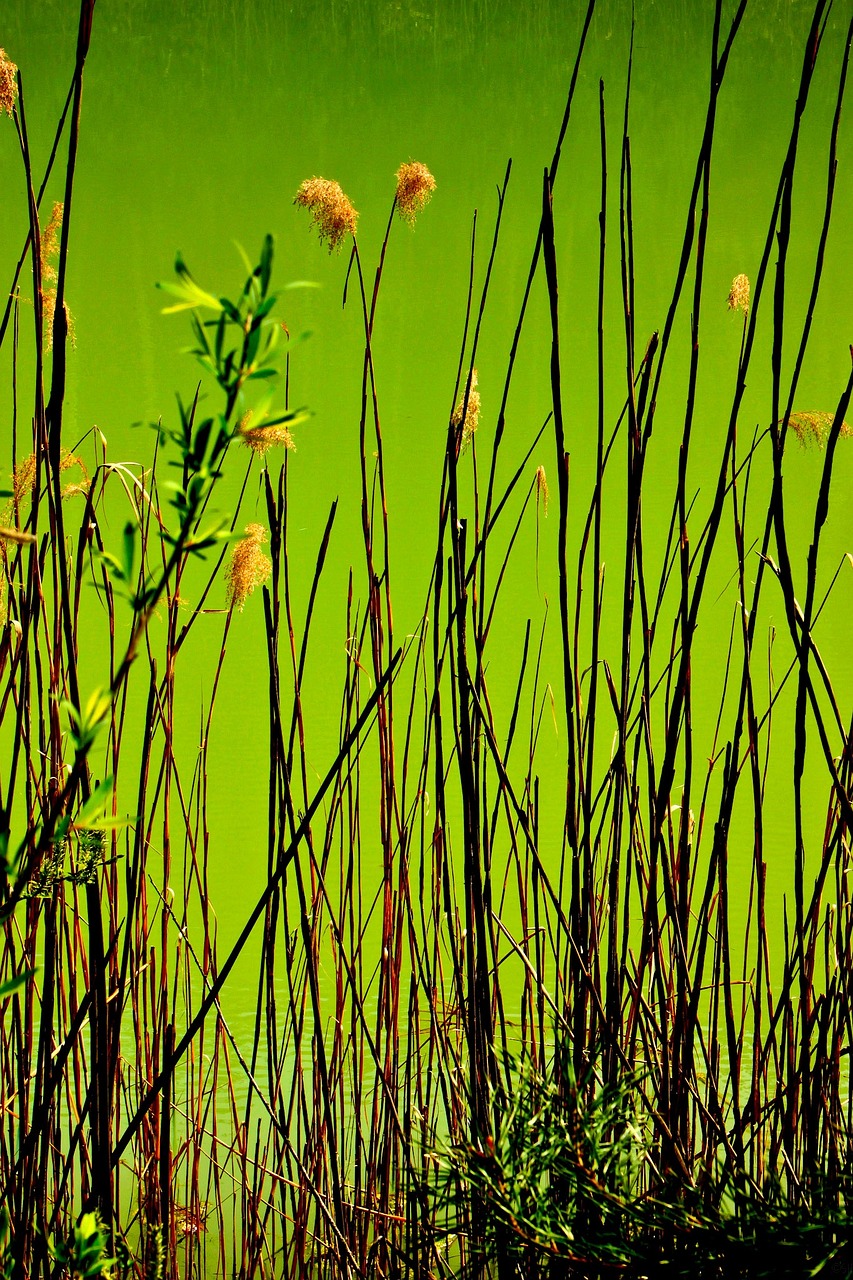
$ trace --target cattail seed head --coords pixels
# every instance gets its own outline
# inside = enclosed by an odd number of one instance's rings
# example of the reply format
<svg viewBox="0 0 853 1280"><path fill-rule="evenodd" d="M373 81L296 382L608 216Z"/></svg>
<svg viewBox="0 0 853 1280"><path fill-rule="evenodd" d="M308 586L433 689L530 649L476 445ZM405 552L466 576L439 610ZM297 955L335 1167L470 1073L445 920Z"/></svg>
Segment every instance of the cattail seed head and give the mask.
<svg viewBox="0 0 853 1280"><path fill-rule="evenodd" d="M246 600L256 587L264 583L270 575L272 568L271 561L261 548L267 540L267 533L262 525L253 523L246 526L245 532L247 536L240 540L233 549L226 573L226 596L229 606L236 606L241 612Z"/></svg>
<svg viewBox="0 0 853 1280"><path fill-rule="evenodd" d="M0 112L4 111L11 117L17 101L18 92L17 79L17 67L7 56L4 50L0 47Z"/></svg>
<svg viewBox="0 0 853 1280"><path fill-rule="evenodd" d="M750 301L750 283L748 277L744 274L738 274L733 280L727 300L728 310L742 311L745 316L749 313Z"/></svg>
<svg viewBox="0 0 853 1280"><path fill-rule="evenodd" d="M328 243L330 253L339 248L346 236L356 234L358 214L351 202L337 182L318 177L312 177L301 184L294 199L295 204L310 211L312 222L317 228L321 243Z"/></svg>
<svg viewBox="0 0 853 1280"><path fill-rule="evenodd" d="M428 202L436 186L434 177L425 165L419 162L410 162L400 166L397 172L396 209L402 218L412 224L417 216Z"/></svg>
<svg viewBox="0 0 853 1280"><path fill-rule="evenodd" d="M481 409L481 398L478 389L478 375L475 367L470 374L470 386L464 390L451 417L451 425L459 431L461 427L462 445L469 444L478 427ZM467 407L465 405L467 391Z"/></svg>

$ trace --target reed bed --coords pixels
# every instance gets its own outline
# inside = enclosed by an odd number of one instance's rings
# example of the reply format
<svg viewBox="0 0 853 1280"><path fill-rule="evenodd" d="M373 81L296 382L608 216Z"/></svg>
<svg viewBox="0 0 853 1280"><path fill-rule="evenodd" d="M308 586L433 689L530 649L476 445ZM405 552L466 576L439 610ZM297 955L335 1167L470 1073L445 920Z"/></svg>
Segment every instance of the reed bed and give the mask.
<svg viewBox="0 0 853 1280"><path fill-rule="evenodd" d="M375 267L362 260L355 209L337 184L313 177L297 195L346 274L344 321L361 325L364 345L358 435L362 546L341 612L338 743L318 783L308 761L312 727L302 700L316 605L335 544L336 503L330 508L306 605L294 598L288 549L289 448L301 416L288 402L290 354L275 317L271 239L233 300L203 290L179 259L169 301L188 316L216 413L205 418L197 389L139 468L113 462L97 436L71 447L62 428L69 324L65 295L82 90L95 4L82 0L76 66L45 171L29 155L24 76L5 59L0 100L17 135L29 193L29 229L0 326L13 389L10 496L2 524L5 624L0 635L0 867L0 1189L3 1274L286 1275L658 1275L850 1274L852 915L850 895L851 727L815 627L839 581L820 559L836 455L846 435L853 376L814 412L798 400L834 209L838 138L852 27L839 66L824 66L825 0L816 2L763 254L748 281L737 263L729 302L742 327L715 464L697 496L693 471L717 112L746 0L727 23L716 4L707 109L669 305L656 332L636 333L629 89L611 102L600 85L601 154L596 368L575 369L562 341L559 173L595 0L590 0L553 156L543 174L541 214L498 400L482 401L477 362L511 171L507 168L490 232L474 222L456 382L449 392L432 566L419 625L402 632L393 610L394 552L374 344L398 220L423 216L435 183L424 164L403 165ZM261 608L266 628L269 798L256 904L236 941L219 936L209 882L218 836L210 821L209 751L234 611ZM786 293L801 129L816 75L835 77L838 105L825 143L828 177L805 310ZM552 345L540 373L551 400L547 421L520 445L506 411L531 299L547 299ZM498 629L520 545L535 526L540 561L552 558L556 605L518 619L509 696ZM819 442L823 467L804 558L793 539L782 464L800 438ZM186 656L207 603L228 600L191 751L186 742ZM736 591L724 665L699 661L696 637L721 579ZM252 1035L234 1033L222 1004L231 976L247 956L258 966ZM771 346L771 378L761 420L744 425L743 401L760 334ZM649 480L664 402L680 415L665 492ZM538 741L553 716L566 752L559 786L540 780ZM599 409L580 432L566 420L566 387L592 377ZM794 815L783 850L768 847L766 802L783 787ZM768 861L785 857L791 875L783 907L768 898ZM41 204L52 169L65 158L65 201L51 216ZM241 477L233 516L215 518L222 472ZM728 859L750 859L747 899L734 902ZM241 511L249 484L260 483L265 512L251 524ZM651 506L669 513L660 543L643 522ZM621 300L622 332L604 335L609 298ZM686 374L669 375L689 316ZM605 395L611 366L624 371L618 408ZM607 238L619 244L619 278L608 275ZM572 486L573 459L594 479L582 492ZM254 393L258 379L279 389L265 405ZM94 694L87 675L98 663L109 674ZM607 170L612 137L620 137L618 172ZM810 817L817 791L826 799L819 827ZM792 732L772 732L788 703ZM604 553L620 529L619 557Z"/></svg>

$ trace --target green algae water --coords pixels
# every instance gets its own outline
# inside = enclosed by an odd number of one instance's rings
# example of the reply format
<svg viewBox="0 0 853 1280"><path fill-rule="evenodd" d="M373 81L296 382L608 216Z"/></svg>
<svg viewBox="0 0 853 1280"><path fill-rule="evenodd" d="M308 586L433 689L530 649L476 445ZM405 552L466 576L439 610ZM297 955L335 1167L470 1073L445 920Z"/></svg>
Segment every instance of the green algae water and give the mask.
<svg viewBox="0 0 853 1280"><path fill-rule="evenodd" d="M221 1027L199 1044L192 1082L178 1090L188 1129L237 1131L206 1157L206 1190L174 1154L177 1186L170 1230L185 1242L201 1232L208 1208L227 1202L242 1261L210 1250L207 1266L238 1270L302 1240L327 1216L341 1229L345 1205L319 1211L303 1187L273 1241L245 1240L260 1207L291 1194L282 1188L321 1185L357 1211L406 1217L400 1202L384 1197L404 1164L400 1134L418 1132L419 1153L454 1128L468 1103L465 1055L503 1026L504 1047L554 1044L553 1015L577 975L641 967L653 900L675 915L675 889L653 888L655 821L700 919L737 680L732 646L758 573L768 574L754 653L761 850L746 802L732 813L724 867L707 880L707 903L725 898L731 936L755 924L760 895L766 910L767 953L738 954L733 981L746 1009L763 965L780 974L795 922L795 679L776 549L759 554L772 491L773 249L736 434L735 489L726 493L726 543L741 520L744 563L716 551L708 566L703 608L691 639L690 749L678 748L664 822L651 806L630 805L635 876L615 904L609 895L620 836L605 836L616 779L608 767L619 751L626 512L631 505L623 425L606 474L607 514L599 531L600 649L586 855L598 830L600 867L585 939L610 937L601 923L613 909L613 952L562 941L549 968L544 945L573 898L565 833L568 752L560 633L558 451L555 451L552 313L542 261L535 272L494 465L496 494L525 467L490 556L488 590L498 591L483 669L470 634L467 658L481 727L468 742L455 719L445 772L498 738L513 788L475 774L480 808L466 808L465 787L443 807L438 772L418 760L439 730L417 667L433 662L432 635L453 635L455 611L432 585L449 420L462 396L486 269L488 300L477 332L479 420L473 442L459 449L456 523L467 531L469 555L481 524L509 357L543 209L543 172L550 166L586 12L584 5L537 2L169 5L98 1L85 76L66 297L74 322L62 440L94 470L96 425L113 463L151 462L157 422L176 422L175 392L190 401L201 375L202 406L217 395L188 354L187 314L165 315L155 282L171 280L178 250L201 286L231 297L245 274L239 245L254 261L266 233L275 235L274 285L288 353L286 400L310 415L295 425L287 464L287 569L298 655L325 524L338 502L300 674L293 825L333 761L354 709L376 689L367 622L370 586L393 597L393 643L404 648L404 674L395 693L393 784L377 765L377 728L350 773L324 799L302 885L290 873L277 917L266 923L281 934L276 972L261 969L260 990L281 1020L271 1048L260 1033L259 937L243 953L221 995ZM630 141L633 364L666 327L709 99L713 9L644 0L631 18L623 5L605 2L594 12L553 192L563 420L570 479L566 544L576 562L595 483L599 407L606 442L620 421L627 394L621 195L625 199L623 128L630 57L631 95L625 132ZM700 310L691 312L692 274L675 313L642 476L647 601L637 601L635 626L648 635L657 597L657 663L630 720L649 716L649 743L626 764L627 775L658 776L679 653L677 549L681 532L673 515L693 349L691 318L699 322L699 356L684 486L694 573L704 546L748 318L726 306L734 278L756 282L794 113L812 9L762 0L746 8L715 115ZM166 1008L197 1004L204 986L189 959L197 927L222 961L263 891L277 852L269 840L271 695L262 591L229 618L222 580L198 603L192 588L206 579L191 569L181 588L179 625L201 607L169 691L169 757L177 770L167 804L193 838L167 838L161 815L145 835L152 859L149 929L172 929L163 1004L121 1027L128 1081L135 1046L153 1036ZM816 437L828 427L850 374L850 114L841 114L832 223L784 460L788 552L799 609L825 457ZM815 696L831 727L827 742L810 726L800 808L805 862L813 877L826 849L833 805L825 757L844 782L853 675L847 635L853 446L841 430L822 538L813 639L832 676ZM379 488L371 396L364 453L376 548L387 502L388 568L371 585L362 548L362 451L359 442L365 338L357 274L346 246L331 255L293 197L306 177L340 182L356 209L368 299L401 164L418 160L431 170L437 189L412 226L394 219L370 343L385 494ZM798 149L779 356L790 377L810 293L823 217L830 139L849 12L829 12ZM40 175L72 73L77 15L72 4L8 2L0 42L21 69L34 171ZM260 463L235 448L214 499L238 529L270 520ZM0 148L4 205L0 252L9 278L28 233L22 164L10 122ZM712 1032L701 1071L710 1076L738 1053L713 993L693 1004L726 1041L720 1057ZM577 714L590 704L593 668L589 652L575 641L572 696ZM570 632L588 625L594 583L569 575ZM470 867L463 854L476 832L488 889L465 916ZM655 989L663 1044L683 995L677 977ZM116 497L102 509L104 545L116 549L128 512ZM80 652L87 687L109 684L110 652ZM146 685L128 683L128 737L145 731ZM362 1260L377 1240L379 1217L353 1227L349 1247ZM740 1037L746 1064L728 1104L769 1069L752 1065L749 1028ZM605 290L599 314L602 145L606 170ZM134 816L136 775L117 773L117 812ZM394 947L413 937L413 960L397 990L392 977ZM10 345L3 352L2 412L12 420ZM343 1167L331 1171L323 1154L334 1119ZM46 187L41 221L63 193L62 166ZM151 618L152 651L168 640L169 612ZM534 909L528 877L547 879L553 897ZM455 672L464 659L448 640L436 659ZM446 528L439 564L453 578L452 533ZM527 628L523 713L514 709ZM23 334L33 291L22 276L20 311ZM471 1028L475 987L490 1013ZM83 603L94 636L99 628L97 597ZM281 451L264 456L275 491ZM433 1001L410 993L428 971ZM169 923L175 902L189 901L187 921ZM736 766L749 776L745 735ZM18 379L33 357L21 342Z"/></svg>

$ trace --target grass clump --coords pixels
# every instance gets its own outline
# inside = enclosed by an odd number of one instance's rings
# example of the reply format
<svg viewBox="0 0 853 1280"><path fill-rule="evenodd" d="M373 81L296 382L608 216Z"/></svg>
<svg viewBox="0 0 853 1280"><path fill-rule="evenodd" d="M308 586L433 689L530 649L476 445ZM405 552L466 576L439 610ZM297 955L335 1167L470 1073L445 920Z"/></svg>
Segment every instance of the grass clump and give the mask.
<svg viewBox="0 0 853 1280"><path fill-rule="evenodd" d="M486 248L478 220L460 303L458 365L446 401L431 560L415 622L395 614L394 493L387 472L376 361L398 218L420 216L436 184L420 161L401 166L372 273L356 237L357 213L337 183L309 178L295 198L330 251L351 241L344 296L364 351L353 447L359 534L344 547L348 570L337 659L323 657L323 695L336 685L339 713L331 748L310 695L317 605L336 543L337 500L326 514L304 598L294 591L288 530L293 434L308 411L290 406L290 346L276 313L271 236L229 296L202 287L178 254L165 310L187 315L202 381L155 430L149 464L114 462L96 430L70 453L62 418L70 337L64 295L84 75L95 5L83 0L74 83L45 174L35 174L12 65L0 54L0 108L10 113L26 180L29 230L0 325L21 407L10 465L13 488L1 531L5 625L0 633L0 723L8 750L0 781L0 1246L3 1269L44 1280L58 1267L120 1270L172 1280L193 1274L372 1277L526 1276L831 1274L850 1266L853 743L817 622L845 581L823 569L833 477L853 392L853 374L821 414L796 413L836 194L828 182L805 314L786 303L801 116L828 58L825 0L815 0L786 151L757 263L731 287L741 338L713 411L720 428L697 456L708 247L715 234L710 179L716 122L744 7L716 19L706 113L669 296L651 332L637 333L629 75L614 137L599 85L598 257L587 280L596 301L591 423L571 434L561 304L559 170L595 4L590 2L531 241L530 264L501 370L479 341L496 276L509 165ZM217 697L231 634L250 595L260 630L266 761L262 848L237 855L256 897L236 938L222 938L212 899L211 857L237 858L212 821ZM532 299L547 322L547 349L528 353L545 420L523 437L507 416ZM253 945L258 977L249 1033L231 1028L221 996ZM823 441L816 495L786 488L787 445L809 431ZM38 197L65 142L64 221L42 237ZM757 430L744 436L745 392L759 349L773 353ZM824 144L833 176L853 26L831 72L837 107ZM558 782L539 767L543 723L557 726ZM702 639L719 628L718 594L730 605L723 661ZM26 278L36 317L23 363L19 321ZM556 605L509 587L541 575ZM217 510L225 471L237 472L232 513ZM780 838L768 819L781 794L791 818ZM775 859L788 875L783 908L771 887ZM187 657L203 631L208 669ZM618 246L618 281L607 272L607 245ZM242 507L253 488L259 510L248 524ZM619 307L619 345L603 323ZM52 350L43 321L53 287ZM185 709L203 685L197 722ZM521 557L536 542L536 576Z"/></svg>

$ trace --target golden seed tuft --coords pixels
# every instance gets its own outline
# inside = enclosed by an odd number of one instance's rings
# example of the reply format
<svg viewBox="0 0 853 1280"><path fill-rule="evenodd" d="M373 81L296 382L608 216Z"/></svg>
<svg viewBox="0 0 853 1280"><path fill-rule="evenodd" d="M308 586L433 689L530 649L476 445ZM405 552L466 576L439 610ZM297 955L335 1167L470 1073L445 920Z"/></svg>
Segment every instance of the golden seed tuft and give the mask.
<svg viewBox="0 0 853 1280"><path fill-rule="evenodd" d="M13 543L19 545L25 545L35 543L36 539L34 535L30 533L15 527L0 526L0 542L4 543Z"/></svg>
<svg viewBox="0 0 853 1280"><path fill-rule="evenodd" d="M745 316L749 313L750 301L750 283L748 277L744 274L738 274L733 280L727 300L728 309L742 311Z"/></svg>
<svg viewBox="0 0 853 1280"><path fill-rule="evenodd" d="M283 423L267 427L260 425L253 427L251 423L253 418L253 410L248 410L238 424L237 433L245 446L249 448L258 456L263 457L269 449L277 445L295 451L295 445L291 433Z"/></svg>
<svg viewBox="0 0 853 1280"><path fill-rule="evenodd" d="M34 489L36 473L36 453L32 453L17 463L12 473L13 499L14 506L18 506L25 500L30 498Z"/></svg>
<svg viewBox="0 0 853 1280"><path fill-rule="evenodd" d="M43 281L54 281L57 277L57 271L49 260L59 253L59 239L64 213L64 205L60 202L54 202L50 219L41 234L40 252L42 277Z"/></svg>
<svg viewBox="0 0 853 1280"><path fill-rule="evenodd" d="M537 503L541 500L544 514L547 517L549 501L549 490L545 470L543 466L539 466L536 471L535 476Z"/></svg>
<svg viewBox="0 0 853 1280"><path fill-rule="evenodd" d="M396 208L401 217L411 224L426 205L436 187L435 179L426 166L419 162L410 162L400 166L397 172Z"/></svg>
<svg viewBox="0 0 853 1280"><path fill-rule="evenodd" d="M53 339L56 296L56 289L51 287L42 290L43 316L43 327L46 352L51 352L53 348ZM64 308L67 335L72 347L76 349L76 334L73 316L66 301Z"/></svg>
<svg viewBox="0 0 853 1280"><path fill-rule="evenodd" d="M57 291L54 283L57 279L57 269L50 260L59 253L59 243L64 211L63 202L54 202L50 219L41 233L40 242L40 251L42 287L43 326L46 351L51 352L53 345L53 328ZM67 333L72 346L77 346L73 318L66 301L64 308Z"/></svg>
<svg viewBox="0 0 853 1280"><path fill-rule="evenodd" d="M312 177L301 184L294 199L295 204L310 211L312 222L317 228L321 243L328 243L330 253L339 248L348 234L355 236L356 232L358 213L337 182L318 177Z"/></svg>
<svg viewBox="0 0 853 1280"><path fill-rule="evenodd" d="M19 462L14 469L12 476L12 499L1 519L10 520L12 511L31 499L35 483L36 473L36 454L30 454ZM65 449L60 456L59 468L61 473L77 467L80 474L79 478L66 483L61 490L61 496L65 498L78 494L88 494L91 485L91 481L82 459Z"/></svg>
<svg viewBox="0 0 853 1280"><path fill-rule="evenodd" d="M17 81L17 67L7 56L4 50L0 47L0 112L4 111L11 117L17 101L18 90Z"/></svg>
<svg viewBox="0 0 853 1280"><path fill-rule="evenodd" d="M833 412L802 411L792 412L789 418L789 426L803 448L815 447L823 449L835 418ZM847 422L842 421L838 435L845 438L853 436L853 430Z"/></svg>
<svg viewBox="0 0 853 1280"><path fill-rule="evenodd" d="M461 427L462 441L463 445L469 443L478 427L481 409L481 399L478 389L478 375L476 368L471 370L470 377L470 388L467 388L467 410L465 403L465 390L462 394L451 418L451 424L458 431Z"/></svg>
<svg viewBox="0 0 853 1280"><path fill-rule="evenodd" d="M246 526L245 532L247 536L239 541L234 547L226 573L226 598L230 607L236 606L241 612L246 600L256 587L264 583L270 575L272 568L271 561L261 548L267 540L266 528L259 524L253 523Z"/></svg>

